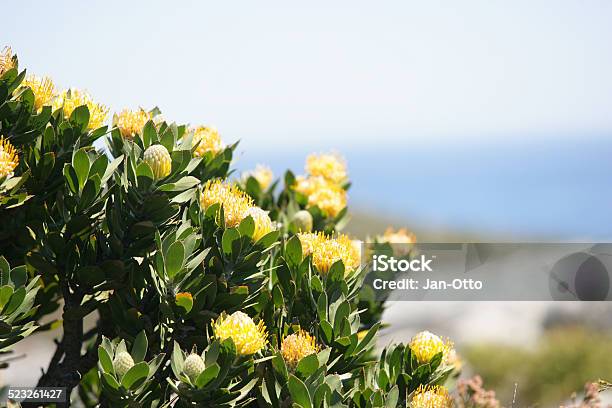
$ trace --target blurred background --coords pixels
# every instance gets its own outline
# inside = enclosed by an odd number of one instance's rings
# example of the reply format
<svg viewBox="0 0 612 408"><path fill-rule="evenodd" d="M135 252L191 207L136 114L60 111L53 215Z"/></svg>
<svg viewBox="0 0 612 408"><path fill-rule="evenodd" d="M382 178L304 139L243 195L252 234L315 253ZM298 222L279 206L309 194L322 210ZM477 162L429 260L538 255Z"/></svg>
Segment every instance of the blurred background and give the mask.
<svg viewBox="0 0 612 408"><path fill-rule="evenodd" d="M2 6L3 21L0 44L11 46L29 72L52 77L59 86L85 88L114 112L127 108L159 106L166 118L181 123L216 125L226 143L241 140L235 166L241 172L264 162L280 177L287 167L300 174L307 153L335 150L346 157L353 185L348 202L354 216L348 232L358 237L381 232L389 225L413 229L420 241L609 241L612 236L611 186L612 162L612 3L607 1L528 1L496 2L485 1L411 2L312 1L298 5L285 2L69 2L11 2ZM589 380L612 377L612 308L604 303L400 303L392 304L385 316L390 325L380 342L407 341L416 331L428 329L453 338L467 363L467 373L482 373L487 388L496 388L507 406L517 385L520 406L557 404ZM20 351L30 355L16 362L0 381L16 385L33 385L35 368L46 365L50 353L35 336L20 344Z"/></svg>

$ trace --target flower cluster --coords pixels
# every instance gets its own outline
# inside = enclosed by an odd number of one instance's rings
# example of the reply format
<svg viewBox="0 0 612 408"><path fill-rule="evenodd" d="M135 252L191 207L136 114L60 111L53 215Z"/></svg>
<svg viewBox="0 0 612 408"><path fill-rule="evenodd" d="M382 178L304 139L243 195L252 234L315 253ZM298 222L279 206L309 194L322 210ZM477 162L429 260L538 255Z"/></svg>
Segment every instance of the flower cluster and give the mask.
<svg viewBox="0 0 612 408"><path fill-rule="evenodd" d="M411 403L411 408L450 408L452 405L452 399L447 389L441 386L426 386L420 385L413 395Z"/></svg>
<svg viewBox="0 0 612 408"><path fill-rule="evenodd" d="M22 83L22 87L29 87L32 91L35 97L34 107L38 111L44 106L51 106L53 100L56 96L55 86L52 80L48 77L40 77L33 75L28 75Z"/></svg>
<svg viewBox="0 0 612 408"><path fill-rule="evenodd" d="M90 119L89 117L88 129L92 130L103 126L108 117L109 109L103 105L95 102L91 96L86 92L76 89L69 89L62 92L53 102L53 109L54 111L62 107L65 117L69 117L76 108L83 105L86 105L89 111Z"/></svg>
<svg viewBox="0 0 612 408"><path fill-rule="evenodd" d="M271 220L267 212L254 205L253 200L247 194L240 190L235 186L221 180L216 179L207 181L204 187L200 198L202 207L205 209L215 204L220 204L223 210L225 225L229 227L237 227L244 218L251 216L255 224L255 228L253 238L256 241L276 228Z"/></svg>
<svg viewBox="0 0 612 408"><path fill-rule="evenodd" d="M208 152L215 154L222 150L223 146L218 130L214 127L200 126L193 129L192 147L195 147L194 156L199 157L203 157Z"/></svg>
<svg viewBox="0 0 612 408"><path fill-rule="evenodd" d="M424 331L416 334L411 340L409 346L420 364L424 364L430 362L433 357L439 353L443 353L443 361L448 361L453 345L450 341L444 341L438 336L428 331Z"/></svg>
<svg viewBox="0 0 612 408"><path fill-rule="evenodd" d="M266 328L262 320L257 324L246 314L240 311L237 311L230 315L223 314L213 323L213 331L216 338L220 340L231 338L235 345L238 354L245 356L254 354L262 350L267 343Z"/></svg>
<svg viewBox="0 0 612 408"><path fill-rule="evenodd" d="M11 143L3 137L0 137L0 180L12 175L13 171L17 166L19 162L19 159L15 150Z"/></svg>
<svg viewBox="0 0 612 408"><path fill-rule="evenodd" d="M141 133L144 126L147 122L152 119L152 115L141 108L135 111L124 109L120 113L115 115L113 119L114 124L116 125L120 132L122 137L131 141L136 135Z"/></svg>
<svg viewBox="0 0 612 408"><path fill-rule="evenodd" d="M295 368L300 360L309 355L316 353L318 349L315 338L307 332L303 330L299 330L299 331L288 336L284 339L281 345L281 353L283 358L290 368Z"/></svg>
<svg viewBox="0 0 612 408"><path fill-rule="evenodd" d="M347 204L347 198L346 191L341 184L347 180L347 176L346 165L343 159L334 154L308 155L306 167L307 176L300 176L296 178L296 182L292 189L308 197L308 207L312 207L316 206L327 216L336 217Z"/></svg>
<svg viewBox="0 0 612 408"><path fill-rule="evenodd" d="M339 260L343 262L345 269L345 277L358 268L360 264L360 255L358 247L355 244L347 235L341 234L334 238L327 236L320 232L316 233L299 233L298 237L301 243L303 256L312 255L312 263L322 275L328 273L332 265Z"/></svg>

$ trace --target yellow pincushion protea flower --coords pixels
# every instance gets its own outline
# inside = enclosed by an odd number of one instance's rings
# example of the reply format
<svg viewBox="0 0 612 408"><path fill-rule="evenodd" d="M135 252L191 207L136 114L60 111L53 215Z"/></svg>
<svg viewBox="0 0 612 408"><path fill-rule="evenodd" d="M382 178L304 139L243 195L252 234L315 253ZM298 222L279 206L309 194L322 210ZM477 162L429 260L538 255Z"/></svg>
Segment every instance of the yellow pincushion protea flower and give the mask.
<svg viewBox="0 0 612 408"><path fill-rule="evenodd" d="M19 162L19 159L15 149L10 142L2 137L0 137L0 179L3 179L9 176L11 176L14 170L17 166Z"/></svg>
<svg viewBox="0 0 612 408"><path fill-rule="evenodd" d="M34 106L37 111L41 109L44 106L51 106L53 98L56 97L55 86L52 80L48 77L38 77L34 75L28 75L22 83L21 86L30 88L35 96L35 101Z"/></svg>
<svg viewBox="0 0 612 408"><path fill-rule="evenodd" d="M124 109L119 114L114 116L114 123L120 131L122 137L131 141L136 135L141 133L143 128L148 121L152 119L151 114L142 109L135 111Z"/></svg>
<svg viewBox="0 0 612 408"><path fill-rule="evenodd" d="M193 130L192 146L195 147L194 156L198 157L202 157L208 152L215 154L222 150L223 146L218 131L215 127L199 126Z"/></svg>
<svg viewBox="0 0 612 408"><path fill-rule="evenodd" d="M265 325L262 320L257 324L246 314L240 311L237 311L230 315L222 314L213 325L213 331L216 338L220 340L231 338L236 346L237 354L245 356L255 354L264 348L267 343L267 337Z"/></svg>
<svg viewBox="0 0 612 408"><path fill-rule="evenodd" d="M246 211L245 216L252 216L255 226L254 232L252 237L254 241L257 241L264 236L274 230L275 230L275 226L268 215L268 211L265 211L258 207L251 207Z"/></svg>
<svg viewBox="0 0 612 408"><path fill-rule="evenodd" d="M69 117L76 108L83 105L86 105L89 111L90 116L88 126L88 130L96 129L102 126L108 117L109 109L104 105L96 103L88 93L77 89L69 89L62 92L53 102L53 111L63 107L64 116Z"/></svg>
<svg viewBox="0 0 612 408"><path fill-rule="evenodd" d="M271 184L273 180L274 176L272 171L269 167L264 165L258 164L253 171L247 173L246 176L250 176L254 177L259 184L262 190L267 190Z"/></svg>
<svg viewBox="0 0 612 408"><path fill-rule="evenodd" d="M447 389L438 385L434 386L426 386L420 385L413 395L411 402L411 408L448 408L452 407L452 400Z"/></svg>
<svg viewBox="0 0 612 408"><path fill-rule="evenodd" d="M225 223L227 227L236 227L245 217L248 211L253 205L252 199L246 194L238 189L238 188L219 179L207 181L204 187L201 196L201 206L205 209L214 204L221 204L223 208Z"/></svg>
<svg viewBox="0 0 612 408"><path fill-rule="evenodd" d="M320 233L299 233L298 236L302 245L303 256L312 255L312 263L321 274L326 274L334 263L341 259L345 268L345 276L347 276L359 267L360 263L360 254L358 248L348 236L341 234L336 238L328 237Z"/></svg>
<svg viewBox="0 0 612 408"><path fill-rule="evenodd" d="M429 363L434 356L441 352L443 353L443 361L446 361L453 346L450 341L444 341L438 336L428 331L422 331L415 335L411 340L409 346L416 358L419 364Z"/></svg>
<svg viewBox="0 0 612 408"><path fill-rule="evenodd" d="M416 242L416 235L404 228L402 228L396 231L392 228L388 227L385 231L383 235L377 237L377 241L381 243L386 243L390 245L397 256L405 256L409 254L412 247Z"/></svg>
<svg viewBox="0 0 612 408"><path fill-rule="evenodd" d="M302 248L302 253L303 257L310 255L327 239L322 232L305 232L297 234L300 241Z"/></svg>
<svg viewBox="0 0 612 408"><path fill-rule="evenodd" d="M308 207L316 206L326 215L332 217L336 217L340 212L343 209L347 206L347 199L345 190L338 186L330 186L332 185L319 189L312 193L308 198Z"/></svg>
<svg viewBox="0 0 612 408"><path fill-rule="evenodd" d="M347 171L346 164L343 158L337 154L331 153L326 153L318 155L314 154L309 155L306 160L306 164L305 168L307 173L316 177L318 176L323 177L333 183L339 184L347 179Z"/></svg>
<svg viewBox="0 0 612 408"><path fill-rule="evenodd" d="M396 231L392 227L388 227L382 236L379 240L383 242L394 244L414 244L416 241L416 235L405 228L402 228Z"/></svg>
<svg viewBox="0 0 612 408"><path fill-rule="evenodd" d="M172 161L171 157L165 146L159 144L155 144L148 147L144 152L143 159L150 167L156 180L167 176L171 173Z"/></svg>
<svg viewBox="0 0 612 408"><path fill-rule="evenodd" d="M315 338L307 332L303 330L299 330L299 331L286 337L281 344L281 355L290 368L295 368L301 359L307 356L318 352L318 347Z"/></svg>
<svg viewBox="0 0 612 408"><path fill-rule="evenodd" d="M11 69L15 67L15 62L13 58L12 49L9 47L4 47L0 53L0 75L2 75Z"/></svg>
<svg viewBox="0 0 612 408"><path fill-rule="evenodd" d="M321 176L315 176L306 178L302 176L296 178L296 183L293 187L294 190L308 197L308 207L312 207L317 206L322 212L328 216L335 217L340 211L346 207L347 203L347 196L346 192L343 188Z"/></svg>

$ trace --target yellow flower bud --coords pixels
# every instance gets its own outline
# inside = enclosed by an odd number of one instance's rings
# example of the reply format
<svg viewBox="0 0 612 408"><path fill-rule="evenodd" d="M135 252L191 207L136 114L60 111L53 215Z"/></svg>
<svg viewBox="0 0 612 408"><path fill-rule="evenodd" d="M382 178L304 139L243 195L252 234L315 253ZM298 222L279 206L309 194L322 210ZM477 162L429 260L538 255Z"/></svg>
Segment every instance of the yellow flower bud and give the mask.
<svg viewBox="0 0 612 408"><path fill-rule="evenodd" d="M296 212L292 218L292 222L296 228L298 232L308 232L312 231L313 225L313 218L309 211L304 210Z"/></svg>
<svg viewBox="0 0 612 408"><path fill-rule="evenodd" d="M151 167L155 180L160 179L165 177L169 175L171 171L172 163L171 157L167 149L162 145L157 144L149 147L145 150L144 155L144 161Z"/></svg>

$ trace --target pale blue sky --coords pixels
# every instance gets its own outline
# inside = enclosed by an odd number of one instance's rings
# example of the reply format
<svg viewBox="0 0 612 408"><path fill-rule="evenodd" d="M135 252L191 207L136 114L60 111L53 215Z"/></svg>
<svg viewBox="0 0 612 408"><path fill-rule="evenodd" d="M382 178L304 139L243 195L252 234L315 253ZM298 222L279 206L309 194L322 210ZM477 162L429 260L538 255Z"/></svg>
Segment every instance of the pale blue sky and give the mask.
<svg viewBox="0 0 612 408"><path fill-rule="evenodd" d="M31 72L51 75L60 85L86 88L111 108L159 105L167 117L182 122L215 124L227 140L243 139L245 146L261 147L261 142L273 140L288 148L297 144L341 149L346 142L368 144L403 141L424 142L432 138L489 138L612 132L612 1L482 1L362 2L355 1L276 2L157 2L151 1L57 2L15 1L4 4L1 43L11 45Z"/></svg>

